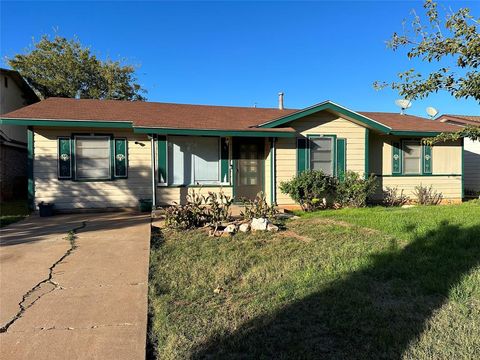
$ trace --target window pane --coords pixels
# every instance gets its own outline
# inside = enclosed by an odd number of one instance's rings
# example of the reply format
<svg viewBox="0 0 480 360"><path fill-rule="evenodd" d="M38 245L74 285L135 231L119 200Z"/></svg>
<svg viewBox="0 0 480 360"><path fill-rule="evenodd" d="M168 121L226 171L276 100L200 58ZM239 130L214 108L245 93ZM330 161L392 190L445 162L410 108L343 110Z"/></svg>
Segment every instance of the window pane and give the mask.
<svg viewBox="0 0 480 360"><path fill-rule="evenodd" d="M409 174L420 174L421 146L420 142L416 141L409 141L403 143L403 154L404 158L403 165L404 173Z"/></svg>
<svg viewBox="0 0 480 360"><path fill-rule="evenodd" d="M322 170L325 174L333 175L333 139L329 137L325 137L321 138L316 138L310 139L310 161L311 159L310 168L313 170Z"/></svg>
<svg viewBox="0 0 480 360"><path fill-rule="evenodd" d="M109 138L105 137L86 137L84 138L76 138L75 158L76 162L76 175L77 179L108 179L110 176L110 147Z"/></svg>
<svg viewBox="0 0 480 360"><path fill-rule="evenodd" d="M215 137L199 137L177 136L170 136L169 140L168 164L169 172L169 183L176 185L206 184L219 182L219 162L220 158L219 153L219 138Z"/></svg>
<svg viewBox="0 0 480 360"><path fill-rule="evenodd" d="M195 182L204 183L213 183L219 181L219 138L211 137L202 137L195 140L195 152L194 156L195 170L194 178Z"/></svg>

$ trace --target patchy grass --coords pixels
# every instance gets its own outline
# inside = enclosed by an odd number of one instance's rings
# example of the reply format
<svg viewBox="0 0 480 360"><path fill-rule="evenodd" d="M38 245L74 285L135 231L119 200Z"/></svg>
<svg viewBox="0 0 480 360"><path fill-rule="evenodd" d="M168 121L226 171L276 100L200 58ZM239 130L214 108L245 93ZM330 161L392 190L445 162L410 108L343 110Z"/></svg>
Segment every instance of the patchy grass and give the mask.
<svg viewBox="0 0 480 360"><path fill-rule="evenodd" d="M157 233L152 242L150 278L151 339L157 359L197 358L284 358L373 359L377 358L432 359L480 359L480 205L477 201L461 205L399 209L376 208L327 211L304 215L287 223L288 230L277 234L239 234L231 238L209 238L201 231L180 232L165 231Z"/></svg>
<svg viewBox="0 0 480 360"><path fill-rule="evenodd" d="M0 228L23 219L30 213L26 200L17 200L15 201L4 202L0 203Z"/></svg>

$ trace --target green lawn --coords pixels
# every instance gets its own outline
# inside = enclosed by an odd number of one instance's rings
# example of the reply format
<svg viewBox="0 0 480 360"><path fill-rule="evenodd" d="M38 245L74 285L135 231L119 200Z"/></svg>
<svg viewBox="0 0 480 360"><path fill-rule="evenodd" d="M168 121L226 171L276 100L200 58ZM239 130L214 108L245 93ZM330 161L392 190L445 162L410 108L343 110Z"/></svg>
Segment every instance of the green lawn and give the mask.
<svg viewBox="0 0 480 360"><path fill-rule="evenodd" d="M0 228L23 219L29 214L28 204L26 200L15 200L17 201L0 202Z"/></svg>
<svg viewBox="0 0 480 360"><path fill-rule="evenodd" d="M239 234L231 238L208 238L201 231L181 232L164 231L157 234L152 243L150 278L150 294L151 324L149 334L154 355L159 359L200 358L251 358L400 359L480 359L480 201L452 206L420 207L405 209L387 208L350 209L312 213L286 223L287 230L276 234Z"/></svg>

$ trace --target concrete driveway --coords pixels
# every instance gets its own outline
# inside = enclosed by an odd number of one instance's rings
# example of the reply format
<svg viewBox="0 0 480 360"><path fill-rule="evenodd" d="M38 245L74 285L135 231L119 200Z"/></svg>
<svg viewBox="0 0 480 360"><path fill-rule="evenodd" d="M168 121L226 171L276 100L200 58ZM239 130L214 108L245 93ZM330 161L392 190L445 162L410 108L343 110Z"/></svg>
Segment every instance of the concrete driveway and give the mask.
<svg viewBox="0 0 480 360"><path fill-rule="evenodd" d="M0 230L0 359L144 359L146 339L148 270L150 234L150 220L148 216L130 213L110 213L106 214L65 215L43 218L34 216ZM67 236L68 231L76 231L75 236Z"/></svg>

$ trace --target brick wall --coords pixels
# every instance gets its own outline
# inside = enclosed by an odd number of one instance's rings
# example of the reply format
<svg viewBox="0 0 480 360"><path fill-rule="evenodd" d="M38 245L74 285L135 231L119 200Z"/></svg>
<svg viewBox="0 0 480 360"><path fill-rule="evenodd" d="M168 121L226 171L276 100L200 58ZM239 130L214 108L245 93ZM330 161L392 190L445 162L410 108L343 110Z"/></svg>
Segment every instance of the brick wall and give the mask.
<svg viewBox="0 0 480 360"><path fill-rule="evenodd" d="M27 196L27 151L26 149L5 145L4 143L0 143L0 200L3 201L26 198Z"/></svg>

